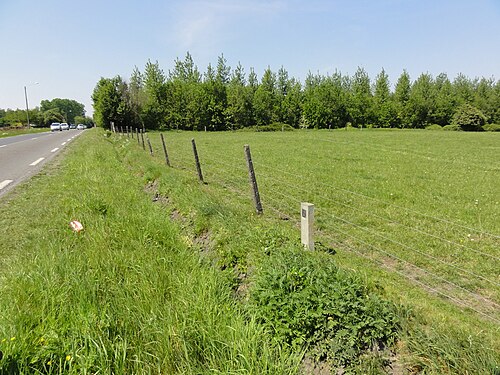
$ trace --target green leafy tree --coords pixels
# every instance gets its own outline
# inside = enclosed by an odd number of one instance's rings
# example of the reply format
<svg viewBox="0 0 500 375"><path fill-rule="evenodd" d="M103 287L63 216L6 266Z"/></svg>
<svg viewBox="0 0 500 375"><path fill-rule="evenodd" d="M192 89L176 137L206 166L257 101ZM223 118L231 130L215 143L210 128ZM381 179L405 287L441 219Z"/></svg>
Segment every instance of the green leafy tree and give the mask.
<svg viewBox="0 0 500 375"><path fill-rule="evenodd" d="M431 74L425 73L427 74L421 74L417 80L413 83L408 104L410 112L410 119L413 128L423 128L432 122L432 118L431 116L434 111L435 105L435 97L433 87L433 80Z"/></svg>
<svg viewBox="0 0 500 375"><path fill-rule="evenodd" d="M358 126L368 125L368 124L372 123L373 117L373 109L372 96L370 84L370 79L366 71L359 66L351 81L349 104L349 114L353 125Z"/></svg>
<svg viewBox="0 0 500 375"><path fill-rule="evenodd" d="M244 69L239 62L238 65L234 70L230 81L227 88L227 100L226 117L229 129L236 129L251 126L253 122L253 114L252 101L253 95L252 88L246 84Z"/></svg>
<svg viewBox="0 0 500 375"><path fill-rule="evenodd" d="M280 106L280 110L281 122L288 124L296 128L299 127L303 109L303 101L302 86L299 81L292 78L288 81L287 92L285 97L281 101Z"/></svg>
<svg viewBox="0 0 500 375"><path fill-rule="evenodd" d="M268 125L278 120L276 108L278 103L276 92L276 74L271 71L269 66L265 71L262 80L255 93L253 102L254 104L254 111L256 124L260 126L264 125Z"/></svg>
<svg viewBox="0 0 500 375"><path fill-rule="evenodd" d="M411 119L410 118L410 114L409 103L411 91L411 84L410 77L406 70L404 70L397 82L395 87L394 96L396 115L396 125L399 127L405 127L410 126Z"/></svg>
<svg viewBox="0 0 500 375"><path fill-rule="evenodd" d="M83 124L89 126L91 126L93 122L93 121L91 117L83 116L76 116L75 119L75 124Z"/></svg>
<svg viewBox="0 0 500 375"><path fill-rule="evenodd" d="M63 116L65 121L69 123L74 123L75 116L85 116L85 110L84 105L74 100L68 99L64 99L56 98L52 100L42 100L40 104L40 111L44 112L51 109L57 108Z"/></svg>
<svg viewBox="0 0 500 375"><path fill-rule="evenodd" d="M4 123L11 126L22 126L22 125L27 123L27 121L26 110L16 109L17 110L7 109L4 116Z"/></svg>
<svg viewBox="0 0 500 375"><path fill-rule="evenodd" d="M53 108L47 110L43 112L42 113L43 125L47 126L54 122L63 122L64 120L64 115L61 113L59 108Z"/></svg>
<svg viewBox="0 0 500 375"><path fill-rule="evenodd" d="M456 100L459 105L466 103L470 103L473 101L474 93L474 89L472 81L467 77L461 73L454 79L453 84L454 95L456 98Z"/></svg>
<svg viewBox="0 0 500 375"><path fill-rule="evenodd" d="M489 119L491 123L500 124L500 80L493 85L491 96L489 102L490 100L490 107L491 109L489 115Z"/></svg>
<svg viewBox="0 0 500 375"><path fill-rule="evenodd" d="M94 118L96 125L110 129L112 121L117 126L124 126L131 125L131 118L130 99L128 95L127 85L119 75L113 78L101 78L94 89L92 96L94 111Z"/></svg>
<svg viewBox="0 0 500 375"><path fill-rule="evenodd" d="M390 84L388 76L384 69L381 70L376 79L373 99L375 124L379 127L387 128L396 126L396 111L390 90Z"/></svg>
<svg viewBox="0 0 500 375"><path fill-rule="evenodd" d="M429 122L443 126L447 125L451 123L451 119L456 108L456 101L453 92L453 87L446 74L442 73L437 76L434 82L434 105L431 112L429 114Z"/></svg>
<svg viewBox="0 0 500 375"><path fill-rule="evenodd" d="M478 81L474 91L474 95L473 100L471 104L482 111L488 121L492 121L495 117L496 112L499 110L500 104L500 97L495 95L495 82L493 78L488 79L484 78Z"/></svg>
<svg viewBox="0 0 500 375"><path fill-rule="evenodd" d="M219 59L216 72L209 63L203 84L202 101L204 105L202 109L203 121L199 125L200 130L206 126L209 130L226 130L226 120L227 98L226 84L229 80L229 75L230 69L226 64L225 60L222 55Z"/></svg>
<svg viewBox="0 0 500 375"><path fill-rule="evenodd" d="M486 123L486 119L483 113L478 109L469 104L462 104L456 111L453 116L452 125L458 127L462 130L467 131L483 131L482 126Z"/></svg>
<svg viewBox="0 0 500 375"><path fill-rule="evenodd" d="M305 124L310 127L318 128L343 127L349 121L347 109L348 104L347 89L348 84L340 73L336 72L333 76L324 76L308 74L306 81L303 97L303 112Z"/></svg>
<svg viewBox="0 0 500 375"><path fill-rule="evenodd" d="M134 69L130 78L129 89L131 114L134 127L141 127L144 125L142 117L147 100L147 94L145 88L144 76L136 66Z"/></svg>
<svg viewBox="0 0 500 375"><path fill-rule="evenodd" d="M203 109L205 106L205 101L202 95L203 91L201 87L201 75L191 56L188 51L183 61L177 59L175 62L174 70L170 72L167 88L167 123L173 128L190 130L202 128L205 116Z"/></svg>
<svg viewBox="0 0 500 375"><path fill-rule="evenodd" d="M143 100L143 103L137 103L137 105L142 104L142 120L146 128L151 129L159 129L163 124L165 120L165 104L167 99L166 86L166 76L160 67L158 62L153 63L149 60L146 65L143 80L143 87L144 97L139 96L142 91L138 91L135 100ZM137 86L139 83L139 76L133 81ZM134 104L132 104L131 108L133 113Z"/></svg>

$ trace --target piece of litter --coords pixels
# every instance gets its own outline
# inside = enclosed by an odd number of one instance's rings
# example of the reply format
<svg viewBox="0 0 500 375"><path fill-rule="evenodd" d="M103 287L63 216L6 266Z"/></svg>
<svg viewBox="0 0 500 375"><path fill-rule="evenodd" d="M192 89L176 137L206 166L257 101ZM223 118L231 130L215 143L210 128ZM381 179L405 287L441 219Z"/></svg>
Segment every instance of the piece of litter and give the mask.
<svg viewBox="0 0 500 375"><path fill-rule="evenodd" d="M78 232L82 231L83 229L83 225L78 221L75 220L70 222L70 225L73 231Z"/></svg>

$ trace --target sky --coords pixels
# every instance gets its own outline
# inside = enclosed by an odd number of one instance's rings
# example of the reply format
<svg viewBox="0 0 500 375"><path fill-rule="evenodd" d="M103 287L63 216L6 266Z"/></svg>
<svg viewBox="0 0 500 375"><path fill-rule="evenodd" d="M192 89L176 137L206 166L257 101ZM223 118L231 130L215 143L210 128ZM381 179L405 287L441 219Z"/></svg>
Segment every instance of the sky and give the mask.
<svg viewBox="0 0 500 375"><path fill-rule="evenodd" d="M471 78L480 77L500 79L500 0L194 0L0 0L0 109L26 108L24 89L26 85L30 109L39 105L41 100L59 98L72 99L84 104L88 115L92 115L92 91L101 77L109 78L119 75L128 80L135 66L142 72L147 61L158 61L165 73L172 70L176 59L182 60L189 51L200 71L205 72L209 63L215 66L221 53L233 69L240 61L247 75L252 67L260 78L267 67L276 72L282 67L302 83L309 72L326 75L337 71L351 75L360 67L365 68L372 80L384 68L393 85L405 69L413 81L423 72L435 76L444 72L452 79L461 73Z"/></svg>

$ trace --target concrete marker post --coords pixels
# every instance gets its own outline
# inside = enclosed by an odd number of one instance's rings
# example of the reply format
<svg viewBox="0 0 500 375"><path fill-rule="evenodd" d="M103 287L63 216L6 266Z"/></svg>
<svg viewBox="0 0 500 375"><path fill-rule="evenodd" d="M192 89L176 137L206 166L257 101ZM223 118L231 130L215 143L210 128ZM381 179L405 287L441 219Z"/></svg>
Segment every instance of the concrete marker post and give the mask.
<svg viewBox="0 0 500 375"><path fill-rule="evenodd" d="M314 230L313 226L314 222L314 205L306 202L301 202L301 241L305 248L310 250L314 250L314 237L313 239Z"/></svg>

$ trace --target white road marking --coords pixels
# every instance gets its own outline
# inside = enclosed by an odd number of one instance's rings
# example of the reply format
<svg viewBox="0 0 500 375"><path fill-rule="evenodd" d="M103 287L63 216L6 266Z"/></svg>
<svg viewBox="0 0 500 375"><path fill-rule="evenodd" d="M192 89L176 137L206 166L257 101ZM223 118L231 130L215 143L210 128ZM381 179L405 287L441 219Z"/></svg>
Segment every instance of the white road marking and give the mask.
<svg viewBox="0 0 500 375"><path fill-rule="evenodd" d="M57 151L59 148L55 148L51 150L52 153Z"/></svg>
<svg viewBox="0 0 500 375"><path fill-rule="evenodd" d="M0 148L6 147L8 145L0 145Z"/></svg>
<svg viewBox="0 0 500 375"><path fill-rule="evenodd" d="M46 158L42 157L38 159L37 160L30 164L30 166L35 166Z"/></svg>
<svg viewBox="0 0 500 375"><path fill-rule="evenodd" d="M72 138L71 138L67 140L67 142L71 141Z"/></svg>
<svg viewBox="0 0 500 375"><path fill-rule="evenodd" d="M63 146L67 143L65 142L63 142L61 145L62 146Z"/></svg>
<svg viewBox="0 0 500 375"><path fill-rule="evenodd" d="M14 181L12 180L5 180L1 182L0 183L0 190L1 190Z"/></svg>
<svg viewBox="0 0 500 375"><path fill-rule="evenodd" d="M30 140L35 140L39 138L37 137L33 138Z"/></svg>

